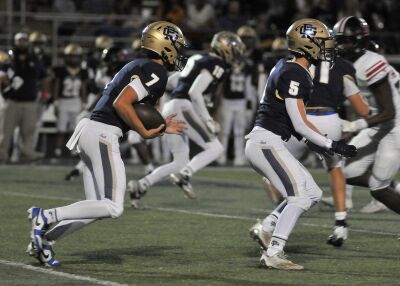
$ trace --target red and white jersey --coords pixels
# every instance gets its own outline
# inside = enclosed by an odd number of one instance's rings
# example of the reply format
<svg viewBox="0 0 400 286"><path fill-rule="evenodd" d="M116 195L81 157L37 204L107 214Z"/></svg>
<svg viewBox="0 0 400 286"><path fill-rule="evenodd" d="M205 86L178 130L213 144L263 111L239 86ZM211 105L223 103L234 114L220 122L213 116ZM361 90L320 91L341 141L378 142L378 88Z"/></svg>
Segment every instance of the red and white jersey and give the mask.
<svg viewBox="0 0 400 286"><path fill-rule="evenodd" d="M400 75L387 61L383 55L367 50L364 55L357 59L353 66L356 70L356 75L358 84L362 93L366 98L373 113L377 114L377 106L374 98L368 87L386 77L388 77L391 89L396 113L395 120L396 126L400 126L400 98L399 85Z"/></svg>

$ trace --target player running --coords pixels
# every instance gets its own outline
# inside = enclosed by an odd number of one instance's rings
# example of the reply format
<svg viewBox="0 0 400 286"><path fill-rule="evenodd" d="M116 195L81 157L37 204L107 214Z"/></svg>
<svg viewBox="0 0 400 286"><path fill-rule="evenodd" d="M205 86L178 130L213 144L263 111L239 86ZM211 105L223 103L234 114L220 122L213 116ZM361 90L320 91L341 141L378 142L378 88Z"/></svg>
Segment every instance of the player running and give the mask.
<svg viewBox="0 0 400 286"><path fill-rule="evenodd" d="M167 80L167 70L180 69L183 63L182 51L185 45L185 40L181 31L176 25L162 20L149 25L142 31L142 49L146 57L134 60L123 67L106 87L90 118L81 120L75 130L67 145L69 149L77 149L85 165L83 176L86 200L81 201L66 206L47 209L33 207L28 210L29 218L32 223L31 242L28 246L27 252L46 266L60 266L59 262L54 259L53 244L61 238L101 218L118 218L123 213L123 204L126 186L126 177L124 165L119 151L119 138L130 129L135 129L145 138L150 138L161 135L159 131L165 128L163 124L154 129L147 130L139 119L133 106L137 101L154 105L164 92ZM172 115L166 118L166 133L181 133L185 126L182 121L174 120Z"/></svg>
<svg viewBox="0 0 400 286"><path fill-rule="evenodd" d="M132 206L137 208L141 197L153 185L171 174L171 180L184 190L186 197L194 199L196 196L190 183L190 179L194 173L217 159L223 151L223 147L216 136L218 131L217 124L210 115L205 104L204 95L212 94L220 83L222 82L227 71L233 63L240 60L244 50L244 45L238 35L231 32L223 31L214 35L211 44L209 54L197 54L190 57L184 70L180 73L177 85L171 95L172 100L166 103L163 109L163 114L177 113L177 118L185 121L188 127L182 135L167 135L167 144L173 155L173 161L157 168L150 174L138 181L129 181L127 189L130 193ZM204 149L189 161L189 138ZM171 77L171 81L177 80Z"/></svg>
<svg viewBox="0 0 400 286"><path fill-rule="evenodd" d="M353 16L343 18L334 26L335 38L337 42L337 47L340 54L354 63L357 79L362 92L366 95L372 109L372 116L365 119L358 119L352 122L344 121L343 132L360 132L351 141L359 150L358 156L346 161L344 172L348 184L366 187L370 189L372 197L379 201L395 212L400 214L400 194L391 186L391 182L396 174L400 166L400 98L399 89L400 77L398 73L387 61L383 56L367 49L370 41L369 34L369 27L366 20Z"/></svg>
<svg viewBox="0 0 400 286"><path fill-rule="evenodd" d="M326 26L318 20L312 19L301 19L292 24L287 31L288 49L295 58L291 60L281 59L272 70L257 112L255 127L246 137L247 141L245 152L250 164L258 173L267 178L278 190L285 199L272 213L269 217L273 220L270 224L263 226L263 230L268 235L267 248L261 255L260 263L267 267L288 270L300 270L305 268L288 260L284 254L283 250L287 240L301 214L306 211L320 200L322 192L310 174L298 160L289 152L284 143L293 136L299 140L304 138L310 142L313 149L321 153L335 153L350 157L355 156L357 152L356 148L341 141L335 141L324 136L318 130L311 122L307 120L305 106L313 89L313 83L309 69L311 64L317 65L321 60L327 61L332 65L334 61L334 42Z"/></svg>

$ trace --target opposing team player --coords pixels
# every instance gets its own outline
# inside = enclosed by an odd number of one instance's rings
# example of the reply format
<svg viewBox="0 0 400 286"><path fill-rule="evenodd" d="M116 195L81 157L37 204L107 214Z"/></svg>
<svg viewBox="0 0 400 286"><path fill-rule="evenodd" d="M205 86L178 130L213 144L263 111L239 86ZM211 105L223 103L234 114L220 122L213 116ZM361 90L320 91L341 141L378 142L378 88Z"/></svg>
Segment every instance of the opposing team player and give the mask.
<svg viewBox="0 0 400 286"><path fill-rule="evenodd" d="M356 83L355 76L355 70L351 62L341 58L337 58L334 65L331 69L328 62L322 61L317 67L313 66L309 69L313 75L314 90L306 106L307 119L315 125L320 131L323 134L334 140L340 140L342 136L341 125L341 120L338 114L340 108L343 104L344 100L348 99L357 114L363 117L367 117L369 110L368 106L364 100ZM348 234L346 219L347 214L345 201L346 197L345 180L342 170L343 163L341 157L337 155L325 156L325 165L331 177L331 186L335 204L335 222L333 234L329 236L328 243L340 247L347 238ZM286 146L290 152L295 158L300 159L307 152L308 148L306 144L292 137L287 143ZM265 248L268 246L263 242L264 235L261 224L257 222L250 230L250 235ZM271 222L271 218L265 219L264 224Z"/></svg>
<svg viewBox="0 0 400 286"><path fill-rule="evenodd" d="M223 151L223 147L217 137L217 124L210 115L205 104L204 95L212 93L223 80L226 72L233 63L241 58L244 50L244 45L238 36L231 32L223 31L214 35L211 44L209 54L197 54L190 57L184 70L180 73L177 85L171 95L171 100L165 104L162 114L177 113L177 118L185 121L188 126L183 135L167 135L167 143L173 155L173 161L157 168L150 174L138 181L130 181L127 186L131 196L132 207L138 207L140 197L153 185L170 175L173 182L182 188L187 197L194 199L195 194L190 183L190 179L194 173L217 159ZM204 149L189 161L189 139L190 139Z"/></svg>
<svg viewBox="0 0 400 286"><path fill-rule="evenodd" d="M64 57L64 65L58 66L54 68L54 91L53 89L54 102L57 118L57 131L58 131L55 151L54 152L57 157L61 156L62 148L66 141L66 136L70 134L74 131L77 116L78 116L82 109L83 104L86 100L87 90L87 84L88 74L87 70L81 67L82 57L82 48L73 42L65 47L63 55Z"/></svg>
<svg viewBox="0 0 400 286"><path fill-rule="evenodd" d="M273 212L270 217L274 220L265 231L269 236L268 248L262 254L260 263L268 267L287 270L300 270L305 268L288 260L284 254L283 249L300 215L320 200L322 192L310 174L298 160L289 152L284 143L293 136L300 140L304 138L311 142L314 149L324 153L332 152L346 156L354 156L357 152L356 148L341 141L334 141L322 135L312 123L307 120L305 108L313 87L313 83L309 70L310 64L317 65L322 59L333 65L334 57L334 42L326 26L318 20L312 19L301 19L292 24L287 31L288 49L294 56L293 60L281 59L273 69L268 80L257 114L254 128L246 137L247 141L245 153L252 167L260 174L266 177L275 186L285 199Z"/></svg>
<svg viewBox="0 0 400 286"><path fill-rule="evenodd" d="M343 132L361 132L350 142L359 148L359 155L346 161L345 170L344 168L347 184L368 187L373 197L395 212L400 213L400 194L390 185L400 166L400 114L399 75L383 56L367 49L369 42L369 26L365 20L354 16L342 18L334 27L335 36L339 53L354 63L357 79L362 92L366 95L370 105L374 108L372 115L365 119L359 119L349 122L344 121Z"/></svg>
<svg viewBox="0 0 400 286"><path fill-rule="evenodd" d="M159 135L162 128L166 127L166 133L180 133L185 126L183 122L173 119L172 115L166 118L166 126L162 125L155 129L147 130L139 119L133 106L135 102L140 102L154 105L163 94L167 80L167 74L166 69L171 70L182 67L183 61L182 50L185 44L185 40L181 31L176 25L162 20L149 25L142 31L142 48L147 57L134 60L123 67L106 87L90 118L80 121L67 145L68 149L77 149L85 164L84 177L84 183L86 199L70 205L47 209L33 207L28 210L29 216L32 223L31 242L28 247L27 252L36 258L42 263L49 266L60 266L59 262L54 259L53 246L54 242L67 235L100 218L118 218L122 213L126 182L125 168L119 150L119 138L130 129L135 129L145 138L151 138Z"/></svg>

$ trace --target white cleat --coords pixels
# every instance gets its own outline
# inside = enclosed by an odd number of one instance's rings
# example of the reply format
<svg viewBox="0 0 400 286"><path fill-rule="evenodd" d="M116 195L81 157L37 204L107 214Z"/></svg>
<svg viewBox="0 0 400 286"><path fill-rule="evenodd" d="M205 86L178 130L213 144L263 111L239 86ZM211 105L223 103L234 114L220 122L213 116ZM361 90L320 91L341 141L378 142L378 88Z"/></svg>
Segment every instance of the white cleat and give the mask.
<svg viewBox="0 0 400 286"><path fill-rule="evenodd" d="M360 210L361 213L365 213L369 214L371 213L375 213L388 210L388 208L382 203L374 199L372 199L369 203L362 208Z"/></svg>
<svg viewBox="0 0 400 286"><path fill-rule="evenodd" d="M267 250L269 244L272 236L272 234L263 230L262 228L262 224L258 221L257 223L252 226L249 230L249 234L251 238L257 242L264 250Z"/></svg>
<svg viewBox="0 0 400 286"><path fill-rule="evenodd" d="M170 181L180 187L183 191L186 197L190 199L196 199L196 195L191 185L189 177L181 174L182 173L177 173L175 174L170 174Z"/></svg>
<svg viewBox="0 0 400 286"><path fill-rule="evenodd" d="M304 267L298 264L293 263L292 261L288 260L286 255L282 252L279 252L272 256L267 256L266 251L264 251L261 256L260 261L260 266L262 267L279 269L284 270L302 270L305 268Z"/></svg>
<svg viewBox="0 0 400 286"><path fill-rule="evenodd" d="M328 237L327 243L336 247L341 247L346 239L348 238L348 228L345 226L335 226L334 229L333 234Z"/></svg>
<svg viewBox="0 0 400 286"><path fill-rule="evenodd" d="M321 202L321 203L325 205L333 208L334 206L334 201L333 197L322 197ZM353 207L353 203L351 199L346 198L345 203L345 204L347 211L351 210Z"/></svg>

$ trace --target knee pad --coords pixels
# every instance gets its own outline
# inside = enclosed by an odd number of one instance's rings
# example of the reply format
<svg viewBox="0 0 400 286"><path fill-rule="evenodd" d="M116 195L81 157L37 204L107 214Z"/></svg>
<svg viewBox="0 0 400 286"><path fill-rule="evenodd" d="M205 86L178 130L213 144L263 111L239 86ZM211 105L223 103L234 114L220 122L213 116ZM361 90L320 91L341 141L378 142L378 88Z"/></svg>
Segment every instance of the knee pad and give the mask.
<svg viewBox="0 0 400 286"><path fill-rule="evenodd" d="M121 216L122 214L124 209L123 204L118 204L108 199L105 199L108 208L111 216L111 218L117 218Z"/></svg>
<svg viewBox="0 0 400 286"><path fill-rule="evenodd" d="M301 208L305 210L306 212L315 202L313 202L313 200L307 197L303 197L289 196L291 197L287 197L288 204L296 205L296 206Z"/></svg>
<svg viewBox="0 0 400 286"><path fill-rule="evenodd" d="M369 182L368 182L370 190L375 191L373 190L377 190L388 187L390 185L391 179L381 179L377 177L373 174L369 177Z"/></svg>

